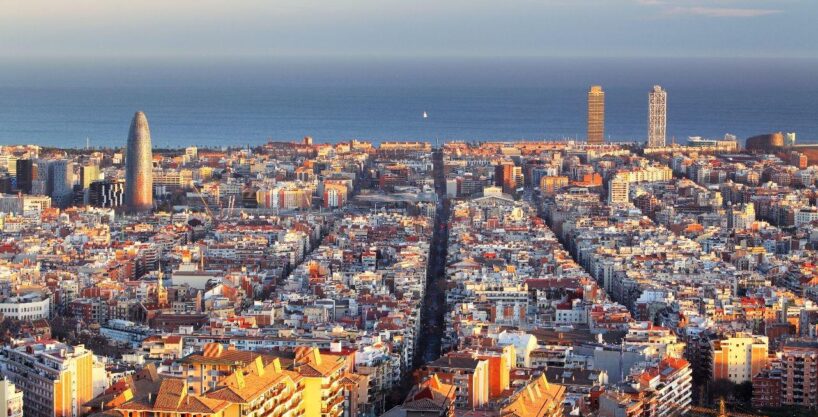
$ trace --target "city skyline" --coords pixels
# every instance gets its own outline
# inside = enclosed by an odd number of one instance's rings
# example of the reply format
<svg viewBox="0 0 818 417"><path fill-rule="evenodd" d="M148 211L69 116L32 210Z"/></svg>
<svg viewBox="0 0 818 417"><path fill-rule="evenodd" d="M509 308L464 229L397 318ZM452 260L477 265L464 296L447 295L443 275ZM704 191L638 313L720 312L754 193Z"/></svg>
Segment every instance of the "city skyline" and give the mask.
<svg viewBox="0 0 818 417"><path fill-rule="evenodd" d="M0 1L0 417L816 417L818 398L818 48L818 0L146 0Z"/></svg>

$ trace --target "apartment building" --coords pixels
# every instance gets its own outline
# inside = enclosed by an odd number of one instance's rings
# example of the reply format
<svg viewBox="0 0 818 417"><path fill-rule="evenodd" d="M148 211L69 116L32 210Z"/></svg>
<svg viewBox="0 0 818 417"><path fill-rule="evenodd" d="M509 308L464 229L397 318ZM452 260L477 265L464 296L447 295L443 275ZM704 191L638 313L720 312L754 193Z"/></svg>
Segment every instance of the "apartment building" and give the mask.
<svg viewBox="0 0 818 417"><path fill-rule="evenodd" d="M11 381L6 378L2 378L0 381L0 417L23 417L23 407L24 395L22 391L14 385Z"/></svg>
<svg viewBox="0 0 818 417"><path fill-rule="evenodd" d="M711 341L712 357L712 376L714 380L727 379L738 384L749 381L766 367L768 359L768 337L743 333L739 333L724 339Z"/></svg>
<svg viewBox="0 0 818 417"><path fill-rule="evenodd" d="M24 398L23 411L26 416L35 417L79 417L82 413L82 405L93 398L93 354L82 345L72 346L59 343L36 343L15 348L7 346L0 352L0 366L4 375L23 392Z"/></svg>
<svg viewBox="0 0 818 417"><path fill-rule="evenodd" d="M790 340L782 348L781 362L783 371L781 375L781 405L796 405L813 408L818 407L818 342L807 340Z"/></svg>
<svg viewBox="0 0 818 417"><path fill-rule="evenodd" d="M446 384L450 384L456 386L455 407L459 409L469 409L478 408L488 403L489 399L489 367L488 361L467 357L459 357L451 355L447 355L425 365L421 368L420 375L435 375Z"/></svg>

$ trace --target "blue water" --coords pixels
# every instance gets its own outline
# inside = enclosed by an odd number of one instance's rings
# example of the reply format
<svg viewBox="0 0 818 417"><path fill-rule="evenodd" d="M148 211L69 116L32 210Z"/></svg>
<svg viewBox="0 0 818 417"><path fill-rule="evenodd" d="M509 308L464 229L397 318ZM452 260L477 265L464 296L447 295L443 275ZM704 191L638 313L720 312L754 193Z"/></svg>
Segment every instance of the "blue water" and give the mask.
<svg viewBox="0 0 818 417"><path fill-rule="evenodd" d="M655 82L668 89L668 135L681 141L690 136L720 137L729 132L744 137L779 130L797 132L800 143L818 141L818 64L810 61L787 63L768 61L671 62L562 60L558 61L497 61L425 63L377 62L370 64L347 62L279 64L254 63L232 66L157 65L142 69L122 64L99 68L77 65L51 69L21 65L0 69L0 144L33 143L45 146L83 147L89 137L92 146L123 146L133 111L144 110L148 115L155 147L244 145L261 143L267 140L296 140L309 134L318 142L333 142L355 138L369 140L494 140L583 138L585 133L585 103L588 84L601 83L606 91L606 134L614 141L645 140L647 112L647 92ZM424 110L430 118L422 120Z"/></svg>

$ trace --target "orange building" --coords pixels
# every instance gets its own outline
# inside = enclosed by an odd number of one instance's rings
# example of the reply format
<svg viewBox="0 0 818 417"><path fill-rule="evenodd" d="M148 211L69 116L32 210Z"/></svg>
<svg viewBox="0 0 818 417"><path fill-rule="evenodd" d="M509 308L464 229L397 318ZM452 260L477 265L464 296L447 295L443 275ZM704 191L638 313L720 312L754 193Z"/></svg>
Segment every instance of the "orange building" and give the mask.
<svg viewBox="0 0 818 417"><path fill-rule="evenodd" d="M231 346L226 348L221 343L208 343L201 352L194 353L183 358L179 362L182 374L195 394L201 394L210 389L215 388L219 380L242 368L246 364L253 362L260 357L262 361L262 365L266 366L277 358L271 355L264 355L254 352L238 350Z"/></svg>
<svg viewBox="0 0 818 417"><path fill-rule="evenodd" d="M489 402L489 366L488 361L467 357L460 357L453 355L448 355L440 358L423 366L418 374L422 377L436 375L443 383L456 385L455 407L459 409L470 409L482 407Z"/></svg>
<svg viewBox="0 0 818 417"><path fill-rule="evenodd" d="M346 203L348 196L348 191L346 186L342 184L325 183L322 200L324 208L335 208L342 207Z"/></svg>
<svg viewBox="0 0 818 417"><path fill-rule="evenodd" d="M569 180L567 176L545 176L540 179L540 183L539 185L542 193L546 195L551 195L555 193L562 187L568 186Z"/></svg>
<svg viewBox="0 0 818 417"><path fill-rule="evenodd" d="M93 398L93 354L82 345L72 346L59 343L36 343L17 348L7 347L3 349L0 361L5 369L5 375L24 393L24 415L35 417L72 417L80 415L84 404Z"/></svg>
<svg viewBox="0 0 818 417"><path fill-rule="evenodd" d="M290 371L282 370L278 358L264 366L261 357L236 370L219 381L215 388L202 395L193 393L186 379L182 378L163 377L157 374L151 364L132 377L128 377L113 386L99 397L87 404L92 410L105 411L109 414L127 417L185 417L189 416L228 417L254 415L260 415L280 417L295 417L303 413L300 379L298 374Z"/></svg>
<svg viewBox="0 0 818 417"><path fill-rule="evenodd" d="M319 349L308 347L297 347L295 353L294 370L301 375L304 388L303 392L305 417L340 417L344 411L344 386L340 383L346 367L345 357L320 353Z"/></svg>
<svg viewBox="0 0 818 417"><path fill-rule="evenodd" d="M598 173L594 173L590 174L584 174L581 179L572 182L573 185L589 187L601 186L603 181L602 176Z"/></svg>
<svg viewBox="0 0 818 417"><path fill-rule="evenodd" d="M495 185L502 188L503 193L512 195L516 193L518 187L522 187L524 178L523 176L521 167L517 167L513 162L504 162L501 164L495 166Z"/></svg>
<svg viewBox="0 0 818 417"><path fill-rule="evenodd" d="M229 417L252 416L279 417L336 417L358 414L360 404L366 401L368 384L365 377L347 372L347 356L323 354L316 348L302 347L296 348L294 357L284 352L282 358L229 348L217 343L209 343L201 351L185 357L171 371L180 375L167 376L157 374L154 365L148 365L137 373L117 383L104 393L86 404L86 410L119 417ZM292 369L282 369L282 360L292 364Z"/></svg>
<svg viewBox="0 0 818 417"><path fill-rule="evenodd" d="M510 374L516 363L516 351L512 344L501 347L482 348L471 351L467 351L453 352L448 355L453 357L472 358L487 362L488 370L489 398L494 399L499 397L510 388Z"/></svg>

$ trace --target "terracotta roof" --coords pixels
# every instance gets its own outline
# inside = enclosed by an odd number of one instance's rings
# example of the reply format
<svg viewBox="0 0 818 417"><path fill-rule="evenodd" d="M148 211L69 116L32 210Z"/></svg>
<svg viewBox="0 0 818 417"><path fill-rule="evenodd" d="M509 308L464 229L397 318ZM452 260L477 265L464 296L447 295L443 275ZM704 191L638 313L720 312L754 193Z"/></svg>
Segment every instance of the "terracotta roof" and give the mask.
<svg viewBox="0 0 818 417"><path fill-rule="evenodd" d="M421 383L413 389L407 397L403 405L404 409L416 411L442 411L446 409L455 398L455 389L454 385L446 384L440 381L437 375L433 374L432 376Z"/></svg>
<svg viewBox="0 0 818 417"><path fill-rule="evenodd" d="M561 385L549 383L544 375L541 376L523 388L511 402L501 410L500 416L507 417L538 417L550 415L552 410L556 407L562 410L562 403L565 393L565 388Z"/></svg>
<svg viewBox="0 0 818 417"><path fill-rule="evenodd" d="M223 348L222 344L218 343L208 343L202 352L197 352L189 355L179 360L182 363L217 364L243 366L254 361L256 357L261 357L265 366L274 360L275 356L260 354L256 352L238 350L231 348Z"/></svg>
<svg viewBox="0 0 818 417"><path fill-rule="evenodd" d="M261 357L257 357L255 361L241 369L234 372L221 380L215 390L204 395L209 398L239 403L246 403L251 402L268 391L273 389L278 383L282 382L286 379L291 379L288 375L282 372L280 363L277 358L272 362L264 366Z"/></svg>
<svg viewBox="0 0 818 417"><path fill-rule="evenodd" d="M227 408L230 404L229 402L222 400L206 398L195 395L188 394L188 387L186 381L182 379L168 378L164 378L161 383L155 395L151 392L146 397L142 397L126 403L118 407L119 410L147 410L210 414L216 413Z"/></svg>
<svg viewBox="0 0 818 417"><path fill-rule="evenodd" d="M428 364L427 366L433 368L460 369L469 369L474 370L479 365L480 361L476 359L469 357L444 356Z"/></svg>
<svg viewBox="0 0 818 417"><path fill-rule="evenodd" d="M329 355L321 354L319 349L308 347L298 347L295 352L294 369L304 376L309 377L324 377L329 376L341 370L344 366L345 361L344 357L340 357L333 355Z"/></svg>

